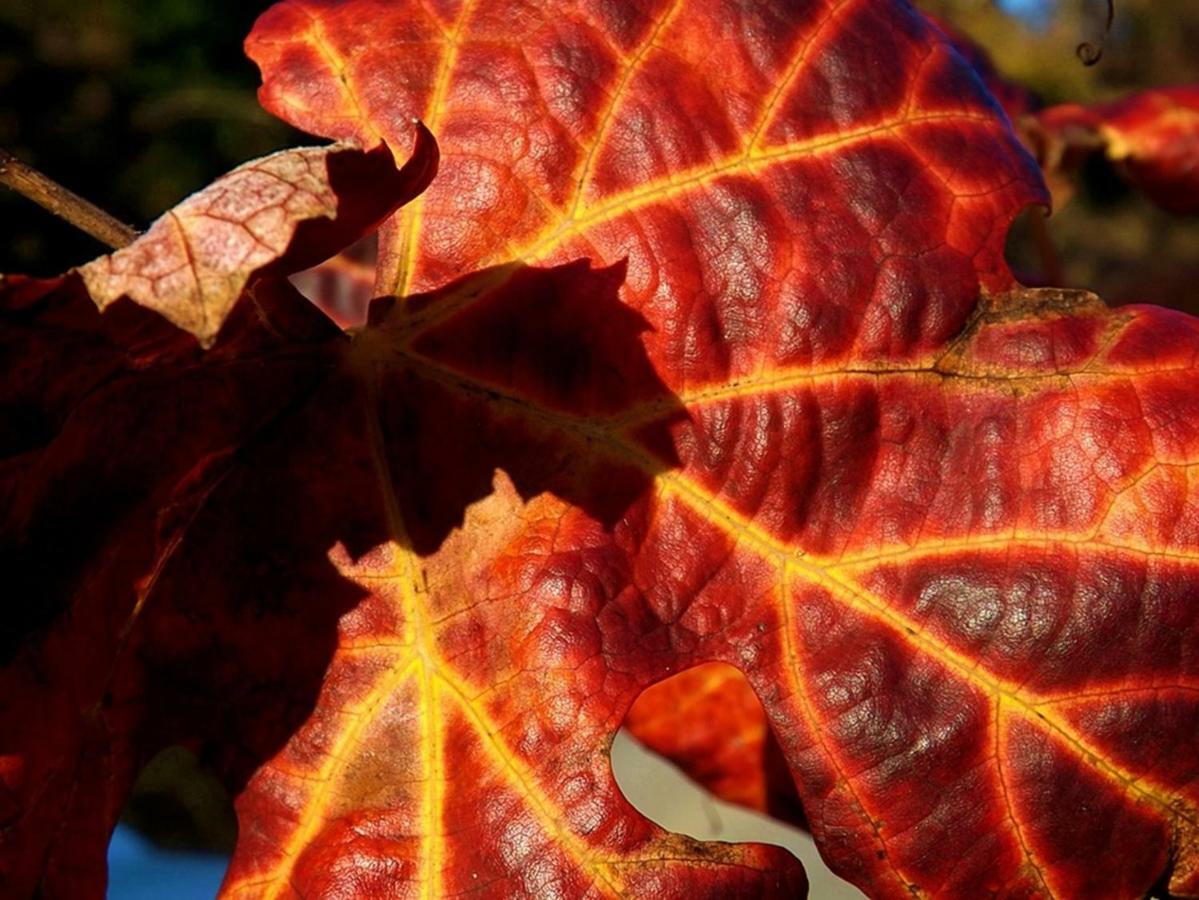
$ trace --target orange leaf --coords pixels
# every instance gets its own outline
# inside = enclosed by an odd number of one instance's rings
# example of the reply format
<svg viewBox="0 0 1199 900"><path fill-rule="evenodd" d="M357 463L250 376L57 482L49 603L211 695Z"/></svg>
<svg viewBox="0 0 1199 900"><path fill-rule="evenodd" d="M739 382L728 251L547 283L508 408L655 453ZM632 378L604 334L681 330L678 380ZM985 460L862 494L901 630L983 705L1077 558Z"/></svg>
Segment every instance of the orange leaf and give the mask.
<svg viewBox="0 0 1199 900"><path fill-rule="evenodd" d="M97 894L107 833L140 762L166 743L187 742L236 789L241 838L223 889L228 895L795 896L805 885L797 863L777 848L701 844L656 830L623 800L609 771L609 743L640 692L668 675L713 660L741 670L767 713L827 860L873 896L1142 896L1160 881L1179 894L1196 891L1199 493L1195 321L1150 307L1110 311L1088 294L1017 287L1001 258L1006 227L1024 204L1045 200L1038 171L975 76L924 19L903 2L515 4L291 0L266 13L247 44L264 69L266 104L312 131L393 146L414 114L431 123L444 153L440 178L380 234L380 294L361 330L338 332L277 276L259 279L206 356L132 303L96 314L77 284L5 284L6 430L0 560L22 599L16 656L0 683L5 877L18 893Z"/></svg>

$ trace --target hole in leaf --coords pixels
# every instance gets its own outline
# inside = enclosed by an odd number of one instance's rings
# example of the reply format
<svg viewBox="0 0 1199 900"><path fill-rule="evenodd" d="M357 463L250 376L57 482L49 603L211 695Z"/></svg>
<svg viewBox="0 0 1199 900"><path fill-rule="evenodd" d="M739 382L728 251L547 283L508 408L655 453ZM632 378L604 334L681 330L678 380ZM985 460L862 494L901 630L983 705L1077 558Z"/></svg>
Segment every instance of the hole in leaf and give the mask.
<svg viewBox="0 0 1199 900"><path fill-rule="evenodd" d="M378 232L372 232L338 254L316 266L290 276L289 280L301 294L320 309L341 328L346 329L363 326L366 322L369 304L374 292L374 271L377 260Z"/></svg>
<svg viewBox="0 0 1199 900"><path fill-rule="evenodd" d="M1006 258L1018 281L1029 287L1056 286L1093 290L1110 306L1150 302L1194 314L1199 304L1191 287L1199 276L1199 262L1193 249L1199 240L1199 218L1176 215L1156 205L1143 192L1130 188L1110 162L1097 152L1082 170L1071 174L1054 214L1047 218L1037 206L1024 211L1007 234ZM1148 271L1142 262L1151 257L1155 263Z"/></svg>
<svg viewBox="0 0 1199 900"><path fill-rule="evenodd" d="M174 900L207 899L215 895L224 876L236 836L236 821L231 801L219 780L203 767L190 751L177 746L161 751L142 769L111 840L108 851L110 900L139 900L169 896Z"/></svg>
<svg viewBox="0 0 1199 900"><path fill-rule="evenodd" d="M634 704L610 751L614 776L625 798L643 815L665 829L704 840L767 843L785 847L802 861L810 882L810 896L838 900L863 897L859 891L832 873L821 859L811 835L802 827L803 815L794 786L756 695L738 669L722 663L709 663L684 671L646 689Z"/></svg>

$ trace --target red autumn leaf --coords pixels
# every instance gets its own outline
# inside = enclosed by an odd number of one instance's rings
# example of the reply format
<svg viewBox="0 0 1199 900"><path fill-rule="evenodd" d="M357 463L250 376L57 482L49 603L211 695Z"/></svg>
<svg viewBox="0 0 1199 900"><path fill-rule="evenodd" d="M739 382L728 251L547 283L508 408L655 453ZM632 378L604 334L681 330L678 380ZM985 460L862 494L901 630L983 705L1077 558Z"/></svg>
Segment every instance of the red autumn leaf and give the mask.
<svg viewBox="0 0 1199 900"><path fill-rule="evenodd" d="M282 282L266 280L208 356L197 361L193 344L131 304L100 318L73 281L60 285L9 284L11 360L15 369L81 357L93 383L73 372L68 418L45 448L15 448L3 490L15 513L4 529L6 560L23 597L72 606L41 643L25 642L3 685L4 750L6 893L90 896L103 889L103 846L134 772L158 747L181 740L200 748L232 784L278 780L309 789L310 818L283 842L257 830L279 819L253 789L243 796L242 865L277 866L321 896L347 887L369 894L391 892L441 842L464 864L439 881L491 885L507 869L516 889L536 895L554 883L573 893L592 883L646 895L695 888L708 895L803 893L803 878L795 861L776 848L705 847L660 833L622 802L597 744L617 728L623 708L605 713L605 696L582 697L573 741L537 733L568 713L571 697L546 697L536 661L569 665L554 655L555 617L542 604L496 610L498 651L531 666L523 685L515 674L497 709L474 696L470 669L438 671L434 686L446 733L434 746L438 764L466 769L425 797L447 804L435 814L495 829L486 842L468 826L443 836L405 831L406 767L428 759L417 721L401 711L412 671L392 658L409 631L394 590L379 590L393 525L377 479L390 480L408 522L445 534L440 509L421 519L425 491L475 490L497 462L532 494L545 484L602 513L620 479L634 492L644 475L615 470L602 497L579 494L569 473L549 471L519 416L487 414L494 398L463 396L401 367L379 366L378 353L401 349L382 329L353 346ZM635 315L614 306L615 273L583 267L515 273L474 312L510 329L530 295L554 312L556 281L575 289L566 302L602 329L641 327ZM444 577L512 537L514 522L493 521L521 504L510 486L470 514L485 517L424 562ZM333 754L321 763L355 784L349 796L328 796L300 765L333 746L380 755L379 739L396 749L376 771L361 757L344 773ZM353 708L338 708L303 724L323 679L337 701L394 688L399 714L353 727ZM507 746L505 704L548 717L522 722L519 736L545 752L528 761ZM523 508L533 532L559 524L561 503L547 498ZM111 529L100 537L70 528L72 510L88 509ZM487 452L467 464L440 441L448 430ZM619 696L637 693L634 673L601 676ZM231 885L230 891L258 894L288 887L287 880ZM486 653L451 629L441 636L461 655ZM112 432L122 437L120 454L93 453ZM443 465L403 466L404 457L446 456ZM371 882L359 868L372 853L380 857ZM305 845L304 829L320 824L324 840ZM498 561L497 576L522 563L515 554ZM569 675L581 684L602 674L582 667ZM20 423L20 394L3 405ZM412 543L439 539L413 528ZM400 469L385 475L394 452ZM542 340L552 336L534 315Z"/></svg>
<svg viewBox="0 0 1199 900"><path fill-rule="evenodd" d="M16 661L3 672L0 712L0 896L88 896L102 894L104 847L133 777L152 752L137 744L141 728L157 728L129 711L144 698L121 681L159 565L169 559L193 509L220 478L236 447L277 418L317 375L320 355L305 348L321 346L338 332L284 290L277 277L335 252L425 187L437 167L436 145L419 129L413 160L398 171L389 152L335 148L290 150L246 164L179 205L128 247L53 281L7 278L0 282L0 359L6 374L0 394L0 551L9 599L0 633L0 659ZM219 348L202 357L197 342L209 343L231 311L234 317ZM186 335L147 308L193 333ZM66 610L68 619L45 631Z"/></svg>
<svg viewBox="0 0 1199 900"><path fill-rule="evenodd" d="M1174 212L1188 214L1199 212L1199 85L1141 91L1116 101L1088 107L1073 103L1052 107L1035 114L1025 128L1047 172L1072 172L1089 154L1102 151L1133 185L1159 206Z"/></svg>
<svg viewBox="0 0 1199 900"><path fill-rule="evenodd" d="M1196 458L1196 323L1151 307L1111 312L1088 296L1015 287L1001 258L1006 227L1024 203L1044 200L1038 173L973 75L907 4L868 0L778 8L771 4L464 5L358 2L281 4L261 19L248 45L264 69L267 105L314 132L401 147L412 115L433 125L443 148L442 175L381 234L381 293L363 330L343 336L276 277L260 277L207 357L180 347L165 324L127 303L100 317L78 285L5 284L5 353L28 378L3 397L6 433L0 554L33 618L0 687L0 817L6 890L87 896L101 891L104 843L137 765L167 743L188 742L237 790L241 834L224 892L244 896L499 895L794 896L803 874L781 850L696 844L655 830L623 801L608 769L607 746L639 692L670 673L712 660L739 667L764 705L827 859L871 894L1139 896L1164 877L1177 894L1199 891L1196 863Z"/></svg>

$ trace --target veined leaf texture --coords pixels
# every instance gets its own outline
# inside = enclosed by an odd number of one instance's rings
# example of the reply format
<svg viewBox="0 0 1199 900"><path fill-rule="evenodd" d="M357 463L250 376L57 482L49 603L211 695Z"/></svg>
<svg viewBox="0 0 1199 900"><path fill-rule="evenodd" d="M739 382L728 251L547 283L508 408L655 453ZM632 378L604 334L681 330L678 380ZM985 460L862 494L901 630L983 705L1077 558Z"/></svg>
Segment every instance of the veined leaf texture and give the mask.
<svg viewBox="0 0 1199 900"><path fill-rule="evenodd" d="M101 896L106 841L137 769L164 745L188 745L236 792L240 839L222 891L227 896L793 897L806 892L799 863L776 847L703 843L662 832L631 809L612 780L607 747L643 689L705 662L737 668L757 697L825 859L872 897L1141 897L1155 886L1199 894L1196 845L1199 714L1199 408L1196 321L1152 306L1110 310L1088 293L1018 286L1002 260L1007 227L1023 206L1046 201L1040 173L977 76L940 31L903 1L443 2L286 0L263 14L247 41L267 108L304 130L362 148L291 152L234 173L180 207L130 248L56 281L4 281L0 540L11 600L0 695L0 886L13 896ZM284 277L342 249L387 215L368 323L345 333L304 302Z"/></svg>

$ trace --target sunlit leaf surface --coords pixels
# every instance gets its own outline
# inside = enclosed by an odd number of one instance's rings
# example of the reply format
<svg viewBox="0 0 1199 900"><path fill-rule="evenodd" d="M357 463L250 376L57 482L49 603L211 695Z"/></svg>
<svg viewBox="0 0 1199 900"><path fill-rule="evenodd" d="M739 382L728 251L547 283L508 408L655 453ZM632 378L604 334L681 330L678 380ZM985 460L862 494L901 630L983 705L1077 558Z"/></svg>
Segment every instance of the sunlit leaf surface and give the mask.
<svg viewBox="0 0 1199 900"><path fill-rule="evenodd" d="M739 668L762 703L829 864L874 896L1140 896L1163 879L1179 894L1199 890L1195 853L1199 401L1193 389L1199 329L1191 319L1150 307L1110 311L1088 294L1019 288L1001 258L1007 226L1024 205L1045 200L1039 174L977 78L919 13L898 2L442 3L290 0L265 13L246 44L263 71L265 105L303 129L404 154L418 116L439 139L442 167L431 187L384 226L370 322L346 336L277 277L256 280L206 356L151 313L125 303L100 317L77 284L6 283L5 354L16 370L55 375L14 381L0 406L16 425L3 472L2 550L27 612L2 690L4 875L18 890L99 895L105 839L137 766L164 743L187 742L239 792L240 841L223 888L228 896L796 896L805 890L798 864L778 848L696 843L655 829L619 795L606 750L642 689L703 661Z"/></svg>

